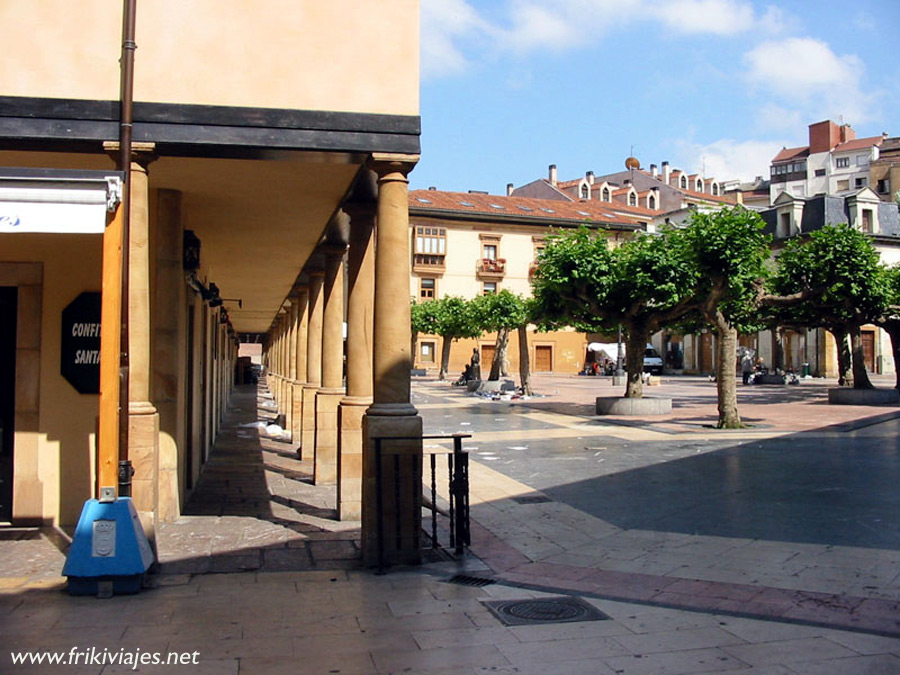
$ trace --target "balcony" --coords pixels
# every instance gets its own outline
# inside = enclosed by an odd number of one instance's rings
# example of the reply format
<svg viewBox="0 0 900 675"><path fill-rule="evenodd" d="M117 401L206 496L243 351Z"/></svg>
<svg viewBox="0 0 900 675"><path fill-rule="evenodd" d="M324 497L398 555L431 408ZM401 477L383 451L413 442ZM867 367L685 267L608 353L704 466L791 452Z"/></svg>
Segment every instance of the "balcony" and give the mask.
<svg viewBox="0 0 900 675"><path fill-rule="evenodd" d="M505 274L506 260L502 258L496 259L483 258L476 262L476 274L478 278L494 280L503 278Z"/></svg>
<svg viewBox="0 0 900 675"><path fill-rule="evenodd" d="M445 256L440 254L425 254L415 253L413 260L412 271L415 272L431 274L442 274L445 270Z"/></svg>

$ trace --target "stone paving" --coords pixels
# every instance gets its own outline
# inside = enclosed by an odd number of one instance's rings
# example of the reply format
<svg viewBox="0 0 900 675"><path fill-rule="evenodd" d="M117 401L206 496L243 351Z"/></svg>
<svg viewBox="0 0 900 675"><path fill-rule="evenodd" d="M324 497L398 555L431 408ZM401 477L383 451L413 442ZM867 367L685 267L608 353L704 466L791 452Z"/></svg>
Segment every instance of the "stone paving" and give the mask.
<svg viewBox="0 0 900 675"><path fill-rule="evenodd" d="M161 570L140 594L102 599L67 596L60 574L66 543L65 533L11 528L0 532L0 672L151 673L301 673L469 675L492 673L556 675L751 673L755 675L855 675L900 673L900 612L896 600L897 550L808 550L801 568L825 570L862 553L856 568L869 567L876 581L862 581L853 574L826 574L773 578L797 543L719 538L621 527L547 496L551 492L505 474L475 452L472 461L473 556L375 575L356 563L358 524L334 521L334 492L310 484L308 463L295 459L288 444L258 436L253 422L269 420L252 393L236 397L187 516L160 531ZM584 436L586 384L574 378L554 378L540 383L557 392L508 414L509 428L489 431L495 411L487 407L485 430L475 434L481 447L493 432L510 444L539 440L563 443ZM595 426L627 443L663 437L684 444L682 438L704 433L715 405L699 396L666 420L608 420ZM504 625L485 603L553 598L562 595L579 596L606 615L603 620ZM816 406L816 393L781 407L769 401L759 426L731 436L747 439L779 438L810 422L803 405ZM421 381L415 388L429 434L435 419L455 420L454 409L477 427L470 401L442 384ZM845 429L883 429L898 411L884 408L822 413L827 422L844 426L816 436L825 443ZM32 650L57 653L79 665L12 665L13 654ZM137 649L151 658L173 653L191 666L133 665Z"/></svg>
<svg viewBox="0 0 900 675"><path fill-rule="evenodd" d="M283 571L325 568L354 568L359 566L359 522L338 522L335 506L336 491L333 486L312 486L312 460L297 458L296 446L265 434L265 427L274 421L269 392L241 389L234 394L212 454L204 468L198 485L177 522L159 526L159 560L162 574L246 571L250 570Z"/></svg>

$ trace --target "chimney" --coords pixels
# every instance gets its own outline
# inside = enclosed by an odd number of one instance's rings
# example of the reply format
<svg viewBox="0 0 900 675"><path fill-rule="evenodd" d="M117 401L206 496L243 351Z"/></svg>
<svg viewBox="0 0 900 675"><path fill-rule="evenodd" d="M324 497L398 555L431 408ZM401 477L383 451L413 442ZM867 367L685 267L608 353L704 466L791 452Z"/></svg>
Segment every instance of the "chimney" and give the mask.
<svg viewBox="0 0 900 675"><path fill-rule="evenodd" d="M428 190L431 191L437 191L437 190L436 186L429 186Z"/></svg>
<svg viewBox="0 0 900 675"><path fill-rule="evenodd" d="M507 183L506 190L506 195L508 196L512 196L514 189L514 184L512 183Z"/></svg>
<svg viewBox="0 0 900 675"><path fill-rule="evenodd" d="M828 120L821 122L809 125L809 153L830 152L837 144L841 142L842 128L832 121Z"/></svg>
<svg viewBox="0 0 900 675"><path fill-rule="evenodd" d="M840 126L840 142L843 143L856 139L856 132L851 128L849 124L845 124Z"/></svg>
<svg viewBox="0 0 900 675"><path fill-rule="evenodd" d="M592 171L587 171L586 174L586 179L589 185L594 185L595 179L594 172Z"/></svg>
<svg viewBox="0 0 900 675"><path fill-rule="evenodd" d="M657 178L658 176L658 168L656 164L651 164L650 167L650 172L652 177Z"/></svg>
<svg viewBox="0 0 900 675"><path fill-rule="evenodd" d="M744 202L743 197L743 192L739 190L736 190L734 194L736 199L737 204L742 205L743 205Z"/></svg>
<svg viewBox="0 0 900 675"><path fill-rule="evenodd" d="M663 182L668 185L670 181L671 171L670 166L668 161L663 161L662 164Z"/></svg>
<svg viewBox="0 0 900 675"><path fill-rule="evenodd" d="M549 181L551 185L556 186L557 184L557 167L554 163L549 166Z"/></svg>

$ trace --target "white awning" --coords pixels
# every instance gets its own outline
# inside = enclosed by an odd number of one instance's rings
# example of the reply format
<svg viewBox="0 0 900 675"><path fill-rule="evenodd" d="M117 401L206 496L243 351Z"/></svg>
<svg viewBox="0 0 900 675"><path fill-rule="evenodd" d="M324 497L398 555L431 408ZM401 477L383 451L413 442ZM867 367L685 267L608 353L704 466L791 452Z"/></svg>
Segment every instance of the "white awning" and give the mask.
<svg viewBox="0 0 900 675"><path fill-rule="evenodd" d="M107 225L107 213L114 211L121 199L122 178L119 172L37 170L33 169L3 169L0 173L0 233L102 233Z"/></svg>

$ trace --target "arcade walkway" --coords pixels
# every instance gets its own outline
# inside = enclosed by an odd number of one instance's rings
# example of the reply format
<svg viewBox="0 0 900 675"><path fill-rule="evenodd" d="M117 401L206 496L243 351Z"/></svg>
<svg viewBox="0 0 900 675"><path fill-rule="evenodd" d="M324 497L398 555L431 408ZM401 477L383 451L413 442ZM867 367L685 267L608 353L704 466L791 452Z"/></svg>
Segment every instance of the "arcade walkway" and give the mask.
<svg viewBox="0 0 900 675"><path fill-rule="evenodd" d="M359 522L341 522L337 520L334 486L319 487L312 485L312 460L297 460L296 446L267 435L264 427L274 422L275 413L270 394L262 383L237 387L232 396L215 445L203 469L197 486L183 510L184 515L174 523L160 525L158 539L159 560L163 574L250 571L283 571L354 568L359 566Z"/></svg>

